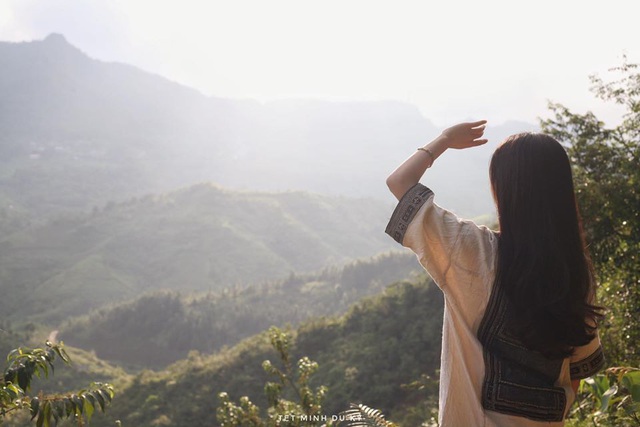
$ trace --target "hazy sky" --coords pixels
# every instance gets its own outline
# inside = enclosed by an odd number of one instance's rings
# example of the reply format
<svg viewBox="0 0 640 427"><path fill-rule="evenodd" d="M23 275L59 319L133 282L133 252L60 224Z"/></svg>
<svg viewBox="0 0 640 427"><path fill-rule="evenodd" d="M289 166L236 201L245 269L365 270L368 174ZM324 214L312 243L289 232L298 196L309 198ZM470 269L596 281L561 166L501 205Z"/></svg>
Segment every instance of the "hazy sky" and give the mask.
<svg viewBox="0 0 640 427"><path fill-rule="evenodd" d="M611 122L617 115L616 108L597 101L589 92L589 74L607 75L607 69L620 64L623 53L633 62L640 62L639 0L597 2L550 0L527 1L379 1L323 0L319 1L243 0L0 0L0 40L11 41L42 39L52 32L62 33L72 43L96 59L129 63L198 89L209 95L263 99L306 96L335 99L395 99L416 104L426 116L441 126L465 118L486 118L497 123L506 119L532 121L546 113L547 99L564 103L579 112L590 109Z"/></svg>

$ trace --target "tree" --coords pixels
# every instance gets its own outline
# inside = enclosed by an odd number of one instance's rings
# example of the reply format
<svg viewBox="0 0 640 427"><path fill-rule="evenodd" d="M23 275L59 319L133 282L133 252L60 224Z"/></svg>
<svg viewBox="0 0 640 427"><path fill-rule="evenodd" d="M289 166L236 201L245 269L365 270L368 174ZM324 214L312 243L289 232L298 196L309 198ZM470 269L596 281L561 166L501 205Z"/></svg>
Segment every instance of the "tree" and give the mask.
<svg viewBox="0 0 640 427"><path fill-rule="evenodd" d="M0 425L8 414L19 411L29 411L31 415L31 420L36 422L37 427L57 425L60 420L67 419L74 419L79 427L89 422L96 407L100 408L104 413L106 405L110 403L114 395L113 388L110 384L94 383L87 389L78 392L59 395L45 395L41 392L36 396L29 395L32 380L35 375L48 377L49 371L54 372L54 361L57 357L70 364L70 360L61 343L57 345L47 341L46 348L19 348L10 352L7 358L8 364L0 381Z"/></svg>
<svg viewBox="0 0 640 427"><path fill-rule="evenodd" d="M273 347L277 352L285 369L279 369L268 360L263 362L263 369L268 373L276 377L278 381L266 383L265 388L269 404L267 419L262 419L259 408L251 402L247 396L240 397L240 405L233 403L226 392L219 393L220 405L217 410L217 419L223 427L249 426L262 427L280 425L303 425L307 426L320 425L314 421L320 421L325 418L322 414L322 402L327 391L326 387L321 386L314 392L309 385L310 378L317 369L319 365L306 357L301 358L297 364L297 372L294 371L289 352L290 335L273 326L269 330L269 336ZM293 391L299 403L283 398L283 393L287 389Z"/></svg>
<svg viewBox="0 0 640 427"><path fill-rule="evenodd" d="M265 371L278 379L274 382L267 382L264 389L267 396L269 405L266 418L263 418L258 407L250 401L249 397L243 395L239 400L239 404L232 402L226 392L219 393L220 404L216 412L218 422L224 427L285 427L329 427L333 426L356 427L397 427L397 425L386 420L380 411L361 404L351 404L349 409L338 415L327 415L322 412L322 404L328 388L321 386L314 391L309 385L309 381L318 368L318 364L305 356L299 359L295 371L291 360L289 350L291 336L275 327L270 327L269 334L272 346L279 356L283 369L278 368L268 360L264 361L262 366ZM293 394L295 401L283 397L288 392Z"/></svg>
<svg viewBox="0 0 640 427"><path fill-rule="evenodd" d="M550 103L549 108L554 114L553 118L541 121L541 129L565 144L572 162L577 196L584 222L586 236L600 285L598 291L598 302L607 309L606 317L600 329L609 364L638 366L640 362L640 75L637 64L630 64L625 57L622 66L610 70L619 76L608 83L598 76L591 76L592 92L603 101L613 102L624 107L625 111L622 122L618 126L609 128L591 112L577 115L561 104Z"/></svg>

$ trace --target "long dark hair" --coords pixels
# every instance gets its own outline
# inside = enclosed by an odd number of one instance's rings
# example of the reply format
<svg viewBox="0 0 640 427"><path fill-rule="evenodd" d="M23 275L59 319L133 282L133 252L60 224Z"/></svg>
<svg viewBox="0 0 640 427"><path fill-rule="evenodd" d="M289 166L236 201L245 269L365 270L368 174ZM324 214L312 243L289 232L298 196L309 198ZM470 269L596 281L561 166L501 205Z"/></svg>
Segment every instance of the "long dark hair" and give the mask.
<svg viewBox="0 0 640 427"><path fill-rule="evenodd" d="M500 228L495 286L505 291L512 315L511 332L529 349L538 351L550 358L568 357L574 347L586 344L594 337L597 320L601 318L601 307L594 305L595 280L593 268L584 239L581 221L575 196L569 159L562 145L551 136L535 133L523 133L510 136L494 153L490 165L490 179L498 211Z"/></svg>

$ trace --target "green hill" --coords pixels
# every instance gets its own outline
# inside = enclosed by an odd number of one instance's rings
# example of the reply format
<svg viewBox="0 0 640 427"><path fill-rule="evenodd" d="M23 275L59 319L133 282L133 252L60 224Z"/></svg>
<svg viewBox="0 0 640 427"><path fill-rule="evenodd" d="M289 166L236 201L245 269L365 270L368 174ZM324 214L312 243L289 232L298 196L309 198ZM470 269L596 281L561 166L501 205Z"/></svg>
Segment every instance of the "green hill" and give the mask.
<svg viewBox="0 0 640 427"><path fill-rule="evenodd" d="M328 414L336 414L347 408L349 402L360 402L381 409L393 419L399 420L409 416L417 402L434 398L435 390L429 388L428 395L402 386L420 378L424 374L433 376L439 365L443 302L441 292L424 276L420 281L398 283L387 288L383 294L365 300L357 304L345 315L339 318L326 318L307 322L295 331L291 352L296 359L305 355L318 362L321 367L315 377L316 386L322 384L330 387L324 408ZM269 379L261 368L262 361L269 359L275 363L279 359L270 346L266 334L262 333L211 356L192 352L189 357L159 372L146 371L137 375L128 386L119 391L107 416L94 419L95 426L111 426L118 418L125 425L144 427L164 424L179 427L214 426L218 392L225 391L235 400L244 395L250 396L253 402L264 408L266 404L262 386ZM409 425L418 425L415 419Z"/></svg>
<svg viewBox="0 0 640 427"><path fill-rule="evenodd" d="M394 242L381 232L392 207L373 200L330 197L298 192L278 193L233 192L206 183L160 196L150 196L108 206L91 214L56 220L45 225L18 233L0 242L0 312L15 319L53 323L107 304L132 298L152 290L167 289L185 291L215 291L235 285L251 284L288 276L292 272L317 270L329 265L379 253L394 247Z"/></svg>
<svg viewBox="0 0 640 427"><path fill-rule="evenodd" d="M381 292L386 284L407 278L421 268L412 253L390 253L367 260L350 263L341 268L328 268L317 274L292 274L285 280L251 287L226 289L222 292L183 296L174 292L152 293L112 307L98 310L87 316L73 319L62 326L59 336L66 344L95 351L100 358L128 365L157 368L186 357L191 349L209 354L237 343L241 340L264 330L266 325L296 325L309 318L341 314L361 298Z"/></svg>

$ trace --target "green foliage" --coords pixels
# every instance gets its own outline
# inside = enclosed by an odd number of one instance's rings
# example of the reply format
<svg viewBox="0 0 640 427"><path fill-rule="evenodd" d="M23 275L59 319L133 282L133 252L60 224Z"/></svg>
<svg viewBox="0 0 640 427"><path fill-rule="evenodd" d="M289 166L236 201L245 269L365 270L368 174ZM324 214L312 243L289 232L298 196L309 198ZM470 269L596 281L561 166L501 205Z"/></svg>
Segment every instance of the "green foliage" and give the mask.
<svg viewBox="0 0 640 427"><path fill-rule="evenodd" d="M8 364L0 381L0 424L15 411L30 411L31 421L35 421L37 427L56 425L63 419L74 419L79 427L90 422L96 406L103 412L112 399L114 394L113 388L110 384L92 383L90 388L82 390L77 393L46 395L41 391L36 397L29 394L34 376L47 377L54 369L54 361L57 357L69 364L70 360L62 344L54 344L48 341L45 348L19 348L10 352L7 358Z"/></svg>
<svg viewBox="0 0 640 427"><path fill-rule="evenodd" d="M617 127L608 127L592 113L578 114L559 104L549 104L555 117L541 121L542 129L566 144L573 164L577 195L583 217L587 239L599 279L598 302L607 308L607 317L601 328L608 361L614 365L640 365L640 259L640 165L640 73L636 64L630 64L625 61L623 65L612 70L620 76L609 83L598 77L592 77L592 91L602 100L616 103L625 109L623 120Z"/></svg>
<svg viewBox="0 0 640 427"><path fill-rule="evenodd" d="M598 76L591 77L593 93L604 101L614 102L625 109L622 122L616 127L609 128L592 113L578 114L559 104L549 104L555 117L541 121L542 129L566 144L572 162L577 195L584 221L586 236L599 280L597 302L606 307L606 318L599 327L609 364L640 366L640 257L640 189L640 75L637 64L629 64L625 59L622 66L612 69L619 76L608 83ZM573 426L591 425L614 426L639 425L640 373L637 368L609 368L606 373L581 381L579 401L567 425Z"/></svg>
<svg viewBox="0 0 640 427"><path fill-rule="evenodd" d="M34 375L48 377L49 373L49 369L54 370L53 362L55 359L56 355L66 363L70 363L67 353L61 345L54 344L47 342L47 349L37 348L33 349L23 348L19 348L10 352L7 358L8 365L5 370L3 379L5 384L11 383L16 385L24 391L29 391L31 382Z"/></svg>
<svg viewBox="0 0 640 427"><path fill-rule="evenodd" d="M403 384L401 388L415 392L408 395L408 398L400 410L395 411L395 416L402 426L407 426L420 425L423 427L438 427L439 397L439 378L434 378L427 374L423 374L417 379L407 384ZM435 373L439 376L439 368Z"/></svg>
<svg viewBox="0 0 640 427"><path fill-rule="evenodd" d="M423 376L438 376L443 308L442 293L425 275L411 282L401 282L390 286L381 294L364 300L352 307L346 315L340 317L308 320L292 332L287 345L295 379L299 373L298 361L307 357L318 364L316 373L309 376L308 387L316 393L321 385L329 389L322 404L324 414L338 414L347 408L350 402L363 403L379 409L402 425L419 425L433 416L432 411L437 404L437 383ZM262 333L212 355L191 352L187 358L169 366L161 372L144 371L138 374L119 391L112 409L105 416L95 420L96 426L110 426L119 418L125 426L152 427L161 419L175 427L188 427L209 423L212 408L219 406L218 393L224 390L236 407L242 407L241 396L252 396L245 404L246 412L254 405L259 408L270 408L270 403L262 388L265 383L279 384L279 377L268 374L262 367L263 360L274 357L269 334ZM283 400L298 402L295 391L283 386L280 391ZM306 365L311 371L316 368L314 364Z"/></svg>
<svg viewBox="0 0 640 427"><path fill-rule="evenodd" d="M264 330L264 325L296 325L309 318L342 314L354 303L364 297L380 292L383 288L383 284L406 278L409 273L419 268L414 255L406 253L388 253L363 261L355 261L341 268L328 268L313 274L291 274L287 279L258 286L229 288L221 292L184 296L171 292L156 293L143 296L133 301L117 305L109 309L101 309L86 317L75 319L62 326L61 335L69 345L95 350L99 357L131 365L157 368L185 357L192 350L209 353L237 343L241 340Z"/></svg>
<svg viewBox="0 0 640 427"><path fill-rule="evenodd" d="M318 375L331 390L325 406L329 413L339 413L349 402L364 402L383 411L399 421L411 412L407 406L421 406L428 412L426 405L434 401L429 398L437 394L437 387L420 390L402 385L412 383L424 375L433 376L439 367L442 324L443 299L440 291L427 277L412 283L402 282L388 287L384 293L356 304L344 318L339 321L315 322L301 327L296 338L296 347L300 354L308 354L318 361L320 367Z"/></svg>
<svg viewBox="0 0 640 427"><path fill-rule="evenodd" d="M225 391L218 394L220 402L216 412L217 419L222 427L236 427L245 426L266 427L287 426L326 427L334 425L348 427L398 427L394 423L387 421L381 411L362 404L349 404L351 408L336 415L328 415L322 411L322 404L328 389L322 385L313 391L309 384L310 377L318 370L318 364L305 356L297 362L297 372L293 368L290 355L290 335L272 326L268 331L272 346L278 353L283 369L277 368L267 359L262 365L265 372L277 378L278 382L266 382L265 392L269 406L266 418L261 416L260 409L245 396L240 397L239 404L233 403ZM284 391L293 391L296 401L288 400L282 397Z"/></svg>
<svg viewBox="0 0 640 427"><path fill-rule="evenodd" d="M636 368L615 367L607 369L604 373L581 381L578 393L577 406L573 409L569 426L591 425L602 426L640 426L640 369Z"/></svg>
<svg viewBox="0 0 640 427"><path fill-rule="evenodd" d="M269 406L267 411L266 418L261 417L259 408L251 402L247 396L240 397L239 405L232 402L226 392L222 392L218 395L220 403L216 412L217 419L222 427L254 426L258 427L277 426L320 426L319 422L326 421L327 417L322 414L322 404L327 390L325 386L320 386L314 391L309 384L310 378L318 370L318 364L305 356L298 360L295 371L290 356L290 335L272 326L268 332L272 346L278 354L283 366L279 368L266 359L262 365L265 372L276 378L277 382L267 382L264 389ZM286 391L293 391L296 401L286 399L282 394Z"/></svg>

